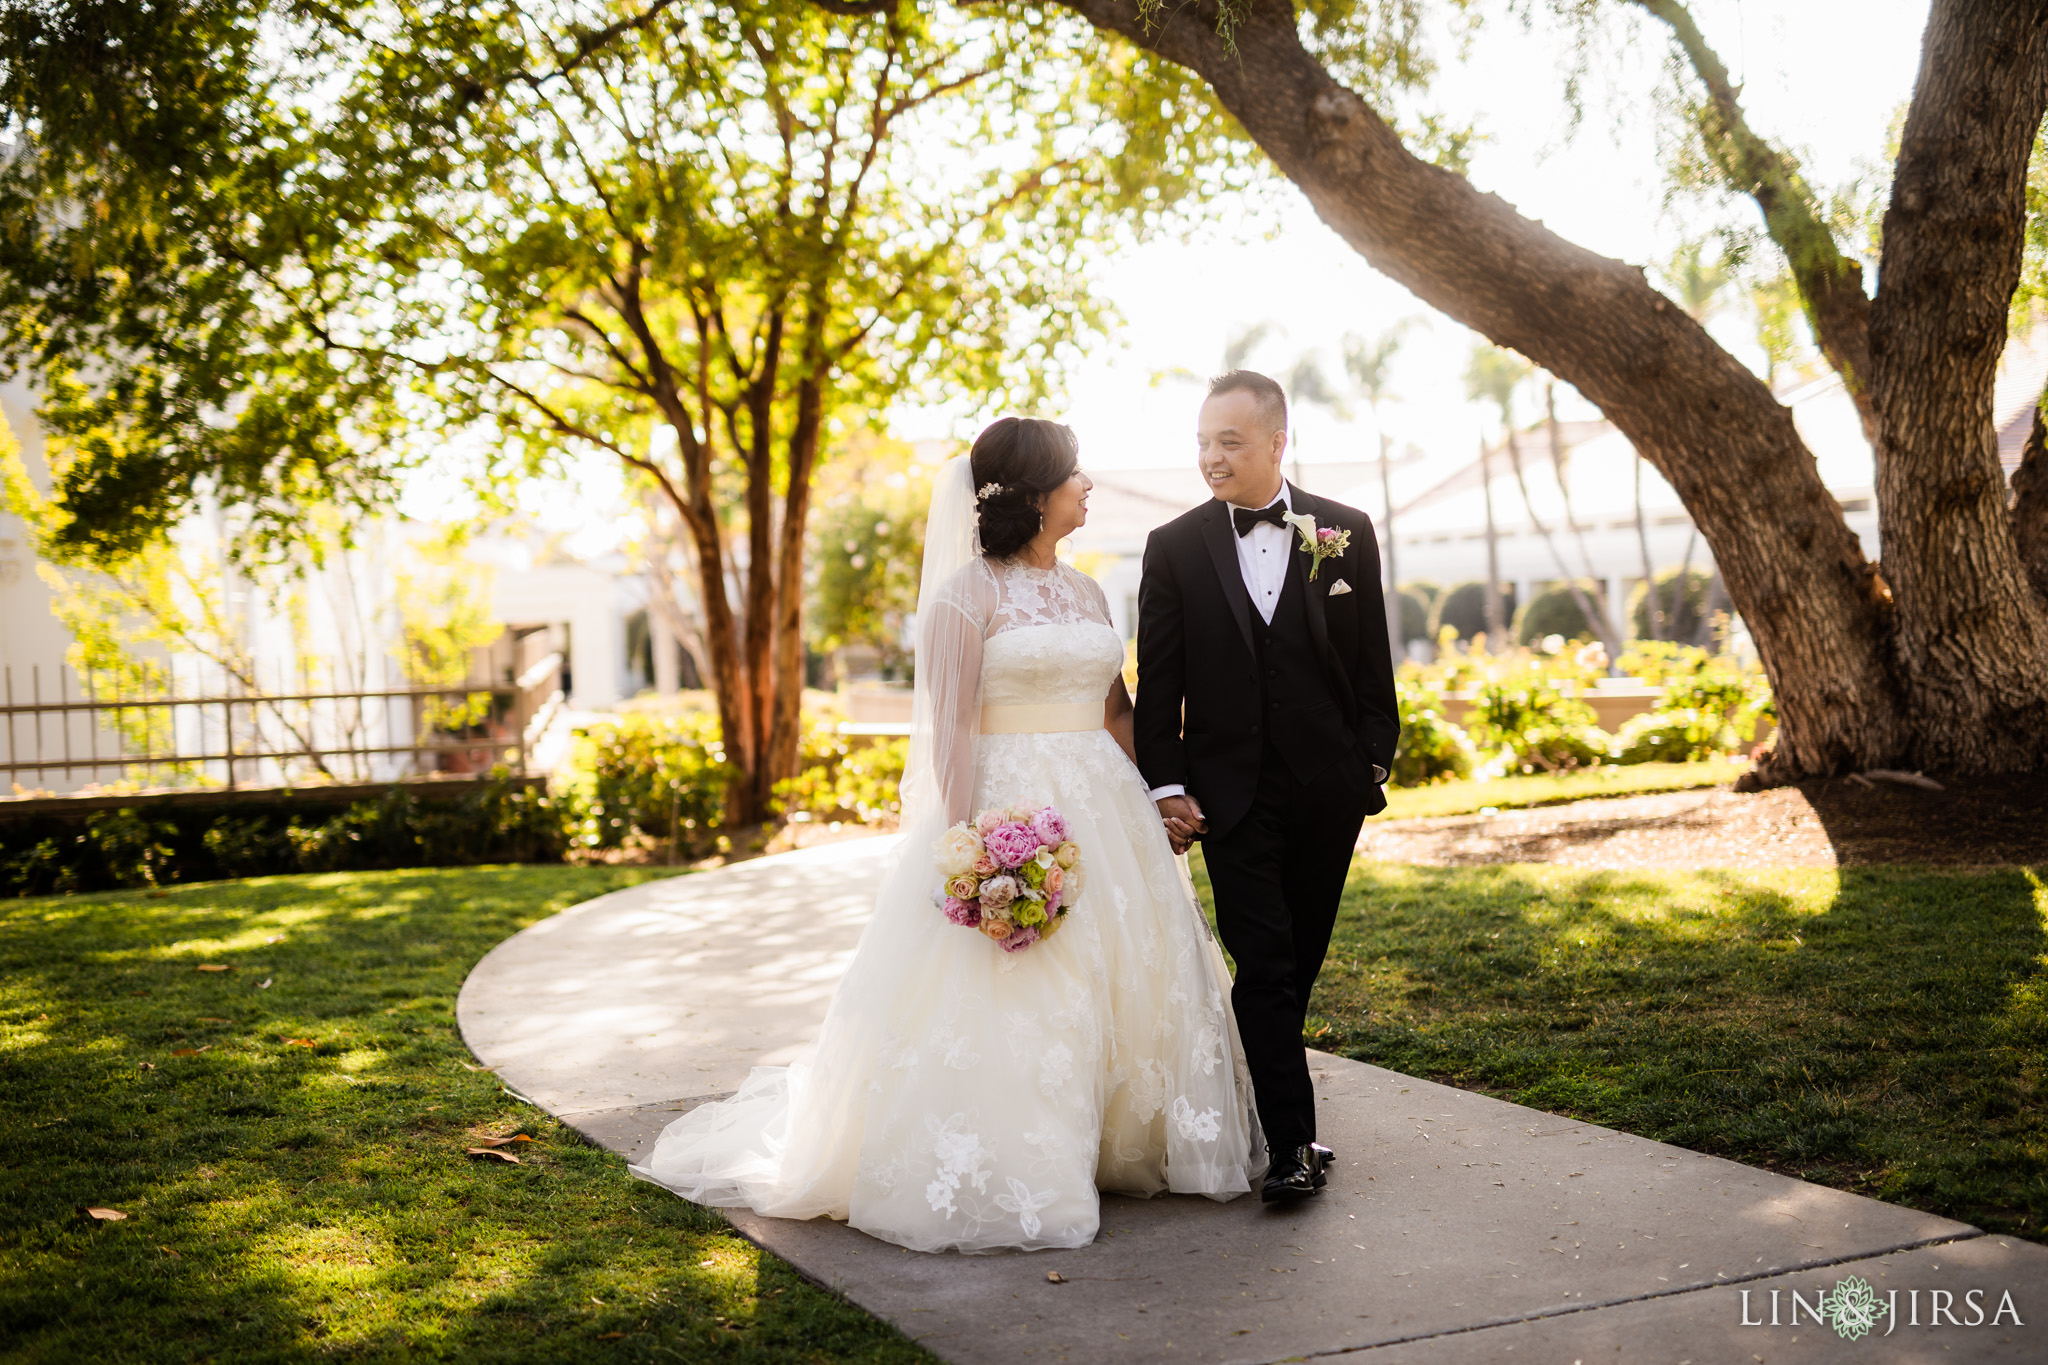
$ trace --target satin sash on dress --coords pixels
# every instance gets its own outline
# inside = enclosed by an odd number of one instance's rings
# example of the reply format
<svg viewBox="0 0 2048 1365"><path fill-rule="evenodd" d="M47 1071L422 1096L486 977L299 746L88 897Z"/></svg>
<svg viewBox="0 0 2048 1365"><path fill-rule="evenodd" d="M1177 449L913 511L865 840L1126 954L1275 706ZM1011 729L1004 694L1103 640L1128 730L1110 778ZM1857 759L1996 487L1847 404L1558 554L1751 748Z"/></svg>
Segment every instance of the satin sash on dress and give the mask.
<svg viewBox="0 0 2048 1365"><path fill-rule="evenodd" d="M985 704L981 711L979 731L984 734L1054 733L1104 729L1104 705L1100 702L1075 702L1071 703L1004 704Z"/></svg>

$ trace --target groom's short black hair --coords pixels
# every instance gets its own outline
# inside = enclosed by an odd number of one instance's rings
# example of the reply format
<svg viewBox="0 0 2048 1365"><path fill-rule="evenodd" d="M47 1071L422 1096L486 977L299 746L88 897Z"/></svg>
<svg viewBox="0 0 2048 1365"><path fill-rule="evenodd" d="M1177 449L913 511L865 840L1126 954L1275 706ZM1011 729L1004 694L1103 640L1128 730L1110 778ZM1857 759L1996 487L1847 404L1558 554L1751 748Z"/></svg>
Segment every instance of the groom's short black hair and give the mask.
<svg viewBox="0 0 2048 1365"><path fill-rule="evenodd" d="M1231 392L1242 391L1252 394L1258 405L1260 416L1268 422L1272 430L1285 431L1287 427L1287 400L1282 386L1268 376L1246 369L1234 369L1209 380L1208 395L1212 397Z"/></svg>

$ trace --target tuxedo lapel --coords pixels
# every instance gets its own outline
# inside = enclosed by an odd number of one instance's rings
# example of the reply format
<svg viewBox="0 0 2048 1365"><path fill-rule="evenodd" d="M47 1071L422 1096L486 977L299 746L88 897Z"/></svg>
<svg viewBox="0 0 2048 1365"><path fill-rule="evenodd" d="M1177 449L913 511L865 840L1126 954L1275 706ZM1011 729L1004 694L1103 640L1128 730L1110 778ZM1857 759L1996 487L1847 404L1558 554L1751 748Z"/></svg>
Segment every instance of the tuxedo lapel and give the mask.
<svg viewBox="0 0 2048 1365"><path fill-rule="evenodd" d="M1355 700L1347 673L1330 643L1325 600L1329 582L1318 577L1314 582L1308 578L1309 554L1300 548L1299 534L1290 526L1290 578L1296 579L1305 596L1305 613L1317 654L1323 661L1349 721L1355 723ZM1315 517L1319 525L1323 524L1323 508L1318 500L1290 484L1290 502L1296 511Z"/></svg>
<svg viewBox="0 0 2048 1365"><path fill-rule="evenodd" d="M1251 603L1237 555L1236 538L1227 506L1222 501L1212 501L1202 524L1202 534L1214 564L1224 597L1234 615L1248 652L1256 654L1251 624Z"/></svg>

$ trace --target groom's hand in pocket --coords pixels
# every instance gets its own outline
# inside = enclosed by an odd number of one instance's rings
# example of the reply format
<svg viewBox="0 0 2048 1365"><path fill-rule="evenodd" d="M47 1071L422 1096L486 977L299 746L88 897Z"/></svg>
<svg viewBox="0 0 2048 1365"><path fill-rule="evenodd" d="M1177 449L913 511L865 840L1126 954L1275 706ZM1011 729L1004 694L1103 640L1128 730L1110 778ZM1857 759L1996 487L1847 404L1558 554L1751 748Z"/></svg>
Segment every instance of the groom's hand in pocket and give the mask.
<svg viewBox="0 0 2048 1365"><path fill-rule="evenodd" d="M1193 797L1185 794L1178 794L1159 799L1157 806L1176 854L1185 853L1197 835L1206 832L1206 821L1199 805Z"/></svg>

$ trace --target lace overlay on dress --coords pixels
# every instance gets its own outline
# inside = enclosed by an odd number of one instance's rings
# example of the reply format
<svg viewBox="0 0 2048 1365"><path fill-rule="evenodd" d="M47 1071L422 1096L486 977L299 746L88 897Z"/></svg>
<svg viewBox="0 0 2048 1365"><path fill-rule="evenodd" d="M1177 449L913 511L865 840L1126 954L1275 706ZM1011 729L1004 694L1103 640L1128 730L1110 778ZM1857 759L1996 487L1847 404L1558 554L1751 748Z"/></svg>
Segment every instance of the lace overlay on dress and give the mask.
<svg viewBox="0 0 2048 1365"><path fill-rule="evenodd" d="M919 678L932 680L934 748L949 822L995 805L1052 803L1064 814L1085 858L1086 880L1071 917L1056 937L1015 955L945 923L933 907L932 830L913 837L879 891L875 916L836 995L811 1063L757 1070L733 1101L703 1107L671 1125L639 1173L693 1199L797 1218L828 1213L907 1248L975 1251L1083 1245L1096 1235L1099 1188L1143 1195L1169 1190L1227 1198L1248 1190L1265 1162L1226 996L1227 971L1135 767L1107 730L978 735L981 705L1104 702L1120 673L1125 652L1098 584L1064 564L1047 571L983 559L968 563L919 614Z"/></svg>

